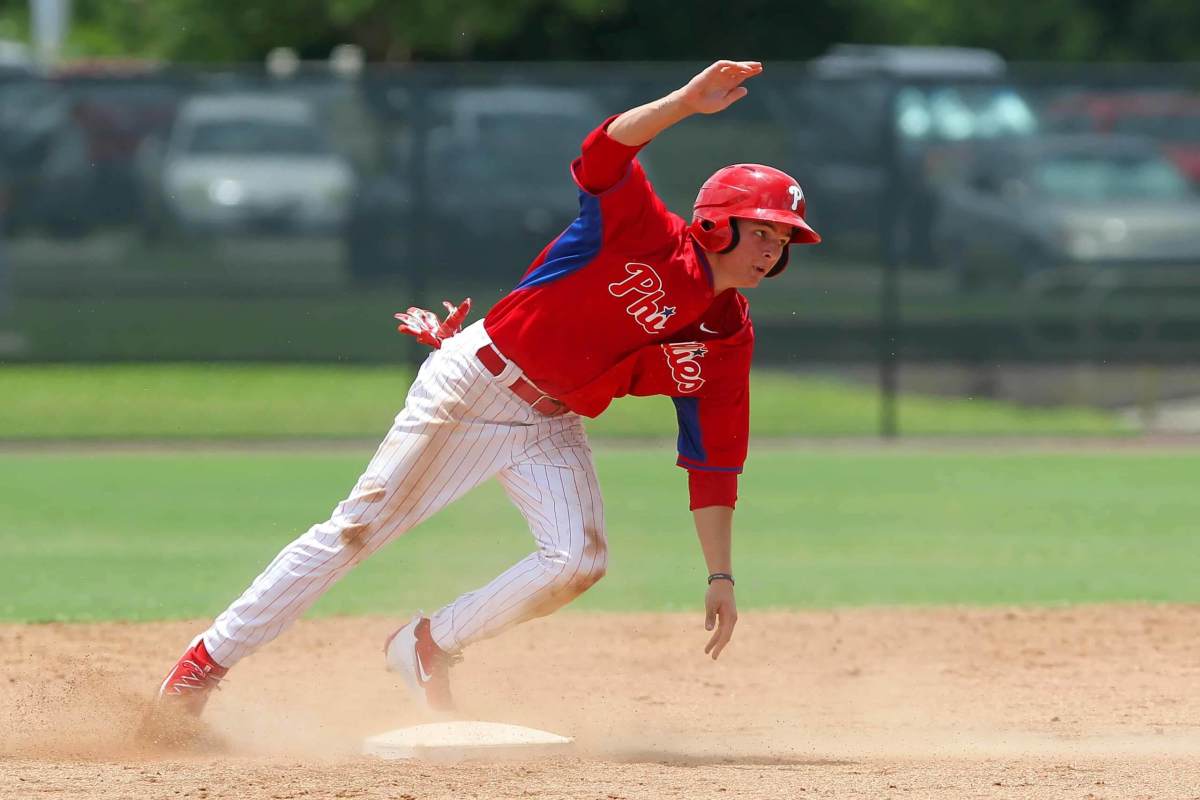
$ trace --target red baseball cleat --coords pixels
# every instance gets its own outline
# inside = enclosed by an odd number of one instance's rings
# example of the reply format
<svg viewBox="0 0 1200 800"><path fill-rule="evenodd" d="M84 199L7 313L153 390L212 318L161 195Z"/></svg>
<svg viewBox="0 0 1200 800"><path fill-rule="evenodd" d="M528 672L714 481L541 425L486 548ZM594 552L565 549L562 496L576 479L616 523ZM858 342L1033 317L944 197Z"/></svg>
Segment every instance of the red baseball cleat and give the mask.
<svg viewBox="0 0 1200 800"><path fill-rule="evenodd" d="M418 615L409 623L392 634L385 643L384 652L388 670L399 673L413 697L425 708L435 712L449 712L455 710L448 675L450 666L461 661L461 656L448 654L435 643L431 635L429 618Z"/></svg>
<svg viewBox="0 0 1200 800"><path fill-rule="evenodd" d="M159 702L181 710L193 716L200 716L212 690L216 689L228 670L212 660L205 647L202 637L198 637L181 657L162 683L158 695Z"/></svg>

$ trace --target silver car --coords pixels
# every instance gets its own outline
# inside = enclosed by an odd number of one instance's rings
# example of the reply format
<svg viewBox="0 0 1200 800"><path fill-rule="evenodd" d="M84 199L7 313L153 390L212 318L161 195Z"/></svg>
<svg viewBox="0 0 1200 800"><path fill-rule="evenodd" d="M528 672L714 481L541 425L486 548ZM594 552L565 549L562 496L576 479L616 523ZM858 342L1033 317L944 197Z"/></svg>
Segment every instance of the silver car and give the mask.
<svg viewBox="0 0 1200 800"><path fill-rule="evenodd" d="M175 228L185 231L323 233L338 232L347 220L355 177L350 164L330 146L317 122L311 104L302 99L275 95L232 94L195 96L181 107L165 148L146 157L157 162L149 171L153 182L146 222L150 229Z"/></svg>
<svg viewBox="0 0 1200 800"><path fill-rule="evenodd" d="M963 183L948 190L934 232L934 245L943 264L954 273L960 287L967 290L992 282L1015 284L1034 274L1056 267L1141 267L1195 265L1200 272L1200 200L1187 178L1151 141L1136 138L1082 135L994 142L977 148Z"/></svg>

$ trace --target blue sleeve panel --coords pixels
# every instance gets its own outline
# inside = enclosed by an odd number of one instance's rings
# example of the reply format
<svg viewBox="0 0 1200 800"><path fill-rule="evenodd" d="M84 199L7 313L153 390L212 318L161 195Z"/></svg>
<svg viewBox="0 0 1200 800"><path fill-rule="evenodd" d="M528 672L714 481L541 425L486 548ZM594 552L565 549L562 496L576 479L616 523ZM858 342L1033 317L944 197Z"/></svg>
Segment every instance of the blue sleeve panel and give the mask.
<svg viewBox="0 0 1200 800"><path fill-rule="evenodd" d="M580 191L580 212L574 222L557 238L540 265L527 273L515 289L522 289L552 282L568 275L588 265L600 251L602 242L602 221L599 197Z"/></svg>
<svg viewBox="0 0 1200 800"><path fill-rule="evenodd" d="M691 461L701 463L706 462L707 458L703 443L699 417L699 398L693 397L676 397L672 399L676 408L679 432L677 446L679 455Z"/></svg>
<svg viewBox="0 0 1200 800"><path fill-rule="evenodd" d="M743 471L742 466L725 466L707 463L709 454L704 444L700 410L700 397L672 397L676 409L679 431L677 447L678 453L677 465L692 471L708 472L739 473ZM731 454L727 452L719 452L718 458L730 458ZM712 442L718 451L722 450L722 442ZM739 463L744 457L744 452L741 458L733 459L731 463Z"/></svg>

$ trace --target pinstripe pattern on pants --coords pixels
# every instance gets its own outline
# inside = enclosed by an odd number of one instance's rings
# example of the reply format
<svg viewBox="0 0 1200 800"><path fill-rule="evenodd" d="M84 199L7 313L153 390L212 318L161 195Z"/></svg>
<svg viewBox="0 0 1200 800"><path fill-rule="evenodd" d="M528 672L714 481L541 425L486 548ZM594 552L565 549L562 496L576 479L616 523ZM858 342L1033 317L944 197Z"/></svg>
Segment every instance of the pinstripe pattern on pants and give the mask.
<svg viewBox="0 0 1200 800"><path fill-rule="evenodd" d="M520 371L512 364L499 376L492 376L473 356L488 339L481 323L474 323L425 360L411 388L405 405L358 482L325 522L315 525L283 549L240 597L218 616L203 636L207 650L220 665L229 666L278 636L353 566L485 480L496 475L528 521L538 549L481 589L463 595L432 616L434 640L450 652L525 620L549 613L574 598L603 575L607 557L601 496L581 419L573 413L551 418L540 416L505 387Z"/></svg>

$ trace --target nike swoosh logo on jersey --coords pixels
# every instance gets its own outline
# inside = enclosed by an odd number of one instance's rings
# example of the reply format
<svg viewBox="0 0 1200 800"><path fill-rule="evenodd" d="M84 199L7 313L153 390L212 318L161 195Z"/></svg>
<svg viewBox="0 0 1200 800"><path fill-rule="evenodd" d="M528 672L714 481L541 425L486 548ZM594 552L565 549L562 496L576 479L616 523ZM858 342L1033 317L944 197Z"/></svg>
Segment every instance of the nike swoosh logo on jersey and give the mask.
<svg viewBox="0 0 1200 800"><path fill-rule="evenodd" d="M717 331L707 328L705 324L701 323L699 327L701 331L706 333L713 334L717 334Z"/></svg>
<svg viewBox="0 0 1200 800"><path fill-rule="evenodd" d="M431 681L432 675L426 671L421 660L419 653L414 653L417 664L418 672L418 678L423 685Z"/></svg>

